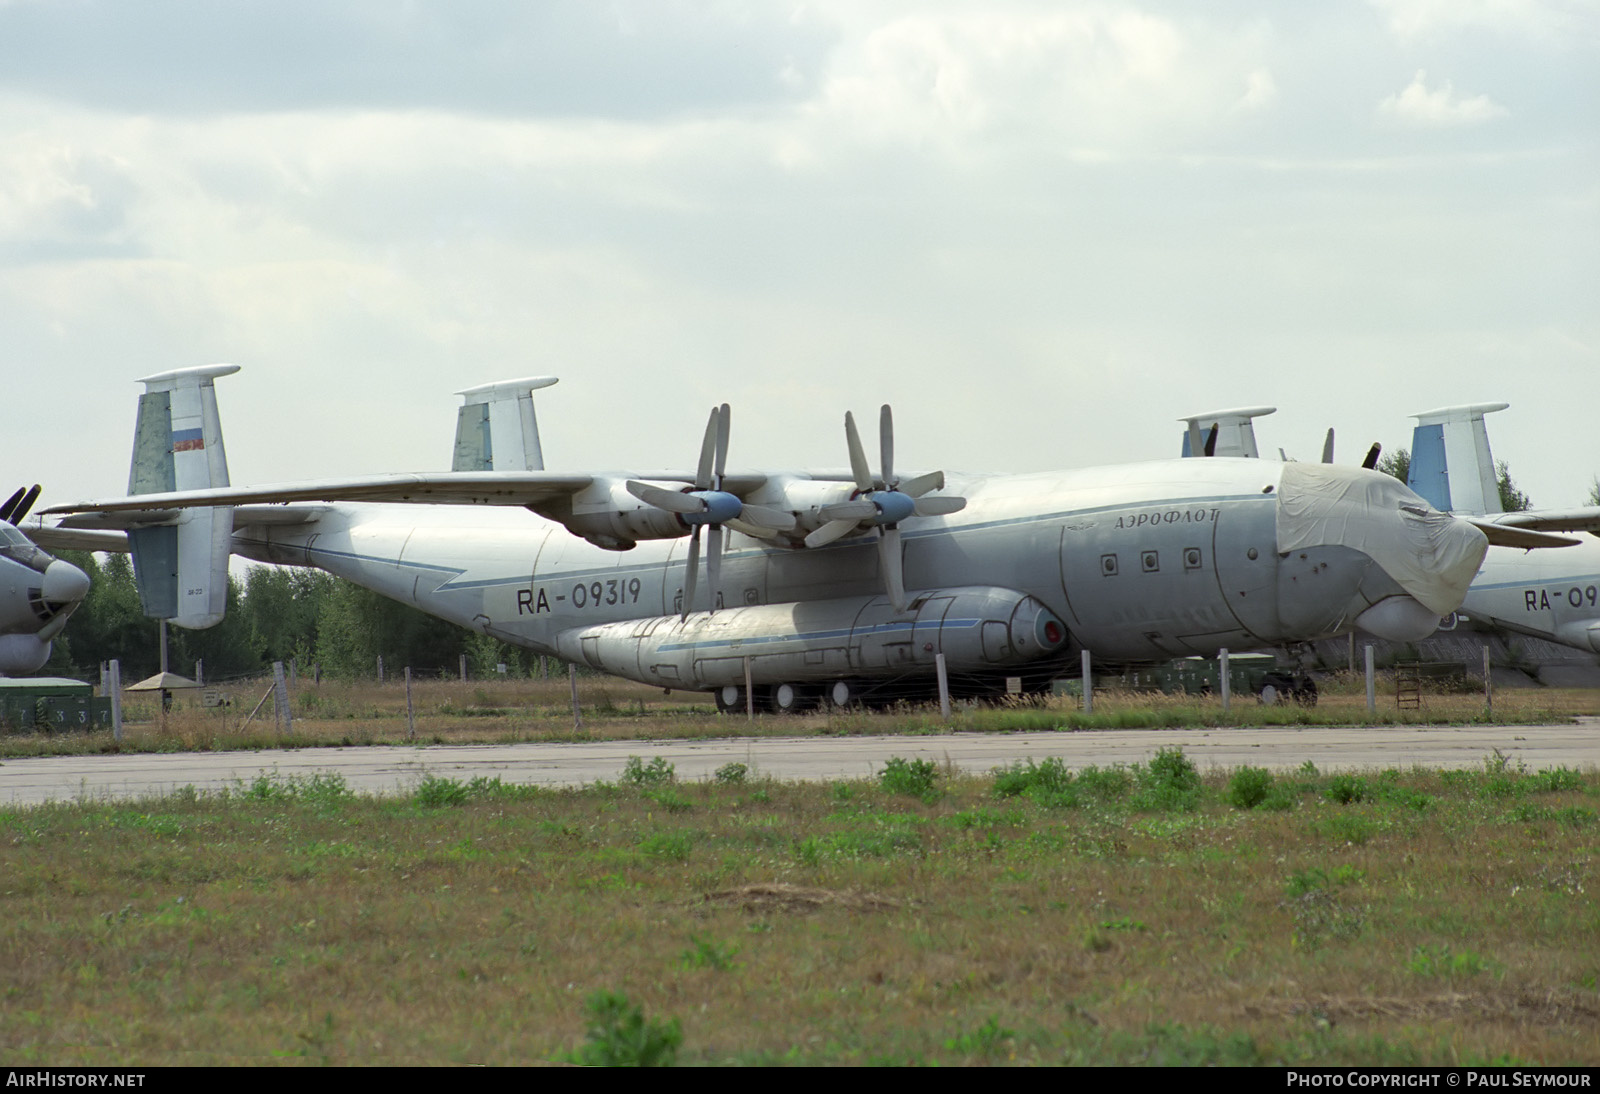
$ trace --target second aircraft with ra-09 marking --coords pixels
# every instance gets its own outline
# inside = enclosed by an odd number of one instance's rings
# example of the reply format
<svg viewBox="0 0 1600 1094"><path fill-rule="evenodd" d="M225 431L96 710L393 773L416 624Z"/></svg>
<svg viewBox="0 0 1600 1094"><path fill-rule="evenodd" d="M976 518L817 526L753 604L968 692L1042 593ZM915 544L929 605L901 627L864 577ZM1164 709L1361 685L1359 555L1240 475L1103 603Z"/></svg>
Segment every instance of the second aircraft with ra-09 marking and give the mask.
<svg viewBox="0 0 1600 1094"><path fill-rule="evenodd" d="M931 692L937 655L944 655L956 692L993 693L1011 676L1040 689L1088 650L1100 665L1304 643L1360 627L1404 639L1426 633L1459 604L1486 550L1485 533L1432 508L1395 479L1359 468L1235 459L1169 460L1036 474L898 474L890 408L881 409L878 467L871 467L852 417L845 418L848 472L728 472L729 411L713 410L695 471L569 474L544 470L531 392L556 381L537 377L463 391L452 471L230 488L212 382L235 366L201 366L145 379L129 497L57 507L63 527L127 529L147 612L193 627L220 619L229 553L268 563L315 566L499 640L665 688L710 690L724 709L743 708L748 677L760 702L779 709Z"/></svg>

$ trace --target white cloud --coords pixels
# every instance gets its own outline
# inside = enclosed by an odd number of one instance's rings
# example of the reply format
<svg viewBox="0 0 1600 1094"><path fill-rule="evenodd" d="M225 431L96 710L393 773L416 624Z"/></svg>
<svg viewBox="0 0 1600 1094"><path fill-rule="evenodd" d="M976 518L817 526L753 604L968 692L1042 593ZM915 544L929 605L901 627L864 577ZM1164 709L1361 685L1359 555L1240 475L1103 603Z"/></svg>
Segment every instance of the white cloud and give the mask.
<svg viewBox="0 0 1600 1094"><path fill-rule="evenodd" d="M1584 32L1592 39L1600 6L1593 0L1368 0L1383 15L1391 31L1402 39L1410 40L1466 30L1480 30L1497 34L1552 41Z"/></svg>
<svg viewBox="0 0 1600 1094"><path fill-rule="evenodd" d="M1508 111L1485 95L1459 97L1448 79L1436 90L1428 89L1425 71L1419 70L1404 90L1383 100L1378 107L1380 115L1400 124L1428 127L1449 127L1478 124L1508 115Z"/></svg>
<svg viewBox="0 0 1600 1094"><path fill-rule="evenodd" d="M1249 73L1246 78L1246 90L1236 103L1237 109L1253 111L1262 109L1272 104L1279 96L1276 83L1271 72L1264 69L1258 69Z"/></svg>

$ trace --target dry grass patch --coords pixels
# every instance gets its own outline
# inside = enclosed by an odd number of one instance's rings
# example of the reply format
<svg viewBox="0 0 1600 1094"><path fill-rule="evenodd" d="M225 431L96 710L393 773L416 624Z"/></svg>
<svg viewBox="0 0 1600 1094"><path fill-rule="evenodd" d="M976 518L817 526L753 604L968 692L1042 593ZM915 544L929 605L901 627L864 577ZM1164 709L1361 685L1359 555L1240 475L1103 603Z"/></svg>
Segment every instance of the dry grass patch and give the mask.
<svg viewBox="0 0 1600 1094"><path fill-rule="evenodd" d="M1219 698L1108 691L1096 694L1094 715L1083 716L1077 700L1061 697L1026 703L959 707L947 723L932 706L908 706L888 711L821 711L799 716L717 714L708 696L698 692L669 692L610 677L580 676L581 728L575 728L567 679L484 681L430 680L413 682L414 736L408 729L404 683L300 681L293 690L293 733L285 735L273 725L270 703L246 726L245 717L267 689L267 681L250 680L219 685L233 705L207 709L193 693L178 693L173 709L163 719L154 700L126 702L124 740L114 741L110 733L0 735L0 756L121 751L175 751L425 743L449 744L705 738L739 736L838 736L1111 728L1165 728L1178 726L1364 724L1369 721L1360 680L1329 680L1317 707L1259 706L1251 697L1239 697L1224 714ZM1517 689L1497 693L1494 711L1497 723L1540 723L1600 714L1600 693L1592 689ZM1423 709L1397 711L1388 693L1379 702L1376 722L1405 724L1460 723L1484 719L1481 694L1445 693L1425 695Z"/></svg>
<svg viewBox="0 0 1600 1094"><path fill-rule="evenodd" d="M769 883L750 884L706 894L703 899L706 903L739 907L743 911L756 913L779 912L801 914L813 912L826 907L836 907L858 912L884 912L900 907L900 902L877 894L834 890L783 883Z"/></svg>

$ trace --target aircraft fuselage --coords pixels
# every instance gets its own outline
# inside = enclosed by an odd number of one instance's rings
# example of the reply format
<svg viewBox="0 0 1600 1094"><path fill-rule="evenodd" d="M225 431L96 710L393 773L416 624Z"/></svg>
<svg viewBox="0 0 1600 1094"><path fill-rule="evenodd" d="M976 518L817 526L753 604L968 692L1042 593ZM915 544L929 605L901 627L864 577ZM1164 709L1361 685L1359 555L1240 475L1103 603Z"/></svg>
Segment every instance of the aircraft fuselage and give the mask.
<svg viewBox="0 0 1600 1094"><path fill-rule="evenodd" d="M718 611L710 614L703 582L687 621L681 620L686 540L644 541L630 551L606 551L525 510L342 503L307 525L245 528L235 532L233 550L260 561L314 566L504 641L665 686L716 687L749 655L759 682L837 677L856 672L930 674L933 652L965 649L960 671L1006 673L1053 668L1086 647L1099 662L1130 662L1306 641L1338 633L1369 606L1402 590L1368 555L1337 543L1283 552L1277 542L1280 465L1255 460L1170 461L1029 475L950 475L949 488L967 499L966 509L950 516L909 518L902 523L908 611L896 614L884 598L873 531L817 548L788 548L733 534L722 561Z"/></svg>
<svg viewBox="0 0 1600 1094"><path fill-rule="evenodd" d="M1526 552L1509 548L1490 548L1479 576L1472 585L1460 612L1473 622L1554 641L1600 653L1600 539L1585 535L1579 545L1552 551Z"/></svg>

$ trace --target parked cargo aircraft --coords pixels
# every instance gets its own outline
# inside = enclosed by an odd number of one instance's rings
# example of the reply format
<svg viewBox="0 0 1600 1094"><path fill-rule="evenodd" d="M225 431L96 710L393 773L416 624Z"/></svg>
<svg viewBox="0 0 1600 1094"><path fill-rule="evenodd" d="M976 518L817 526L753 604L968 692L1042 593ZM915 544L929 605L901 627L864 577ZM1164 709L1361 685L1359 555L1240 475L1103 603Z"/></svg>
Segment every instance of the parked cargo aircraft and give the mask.
<svg viewBox="0 0 1600 1094"><path fill-rule="evenodd" d="M898 475L890 411L881 410L878 469L871 468L852 417L845 419L848 472L726 472L729 411L713 410L695 471L567 474L544 471L531 394L553 378L495 383L461 393L453 471L230 488L213 380L238 369L219 364L164 373L143 380L129 497L57 507L69 528L127 529L146 611L196 628L221 618L229 553L269 563L315 566L495 638L661 687L711 690L724 710L742 707L748 678L762 703L785 709L928 688L942 652L959 690L989 691L1011 676L1040 688L1086 647L1102 665L1286 645L1363 629L1402 638L1418 637L1459 604L1487 546L1484 531L1436 511L1395 479L1359 468L1232 459L1172 460L1029 475ZM709 529L704 584L699 575L699 528Z"/></svg>
<svg viewBox="0 0 1600 1094"><path fill-rule="evenodd" d="M18 527L39 495L39 485L17 490L0 508L0 675L12 676L37 672L50 657L53 641L89 590L89 580L82 570L39 549Z"/></svg>
<svg viewBox="0 0 1600 1094"><path fill-rule="evenodd" d="M1466 621L1550 640L1590 652L1600 652L1600 538L1600 506L1503 512L1483 416L1509 407L1504 402L1448 407L1416 415L1408 485L1438 508L1512 527L1546 531L1587 531L1595 534L1581 537L1578 545L1568 550L1530 554L1499 549L1489 552L1459 614Z"/></svg>
<svg viewBox="0 0 1600 1094"><path fill-rule="evenodd" d="M1600 541L1592 536L1567 537L1565 550L1530 553L1517 547L1538 546L1537 541L1491 547L1457 617L1461 621L1534 636L1591 652L1600 652ZM1481 527L1495 526L1547 536L1556 532L1590 532L1600 537L1600 507L1502 512L1495 468L1483 416L1509 408L1505 402L1446 407L1416 415L1407 485L1437 509L1470 518ZM1272 408L1247 408L1185 418L1184 455L1199 448L1191 441L1195 430L1215 429L1221 440L1214 445L1217 453L1257 454L1251 418L1274 412ZM1323 459L1331 460L1332 433L1330 429Z"/></svg>

